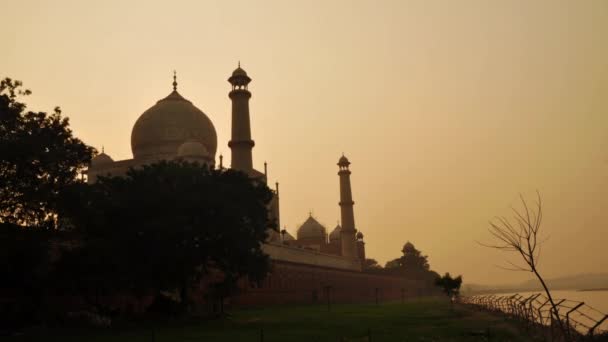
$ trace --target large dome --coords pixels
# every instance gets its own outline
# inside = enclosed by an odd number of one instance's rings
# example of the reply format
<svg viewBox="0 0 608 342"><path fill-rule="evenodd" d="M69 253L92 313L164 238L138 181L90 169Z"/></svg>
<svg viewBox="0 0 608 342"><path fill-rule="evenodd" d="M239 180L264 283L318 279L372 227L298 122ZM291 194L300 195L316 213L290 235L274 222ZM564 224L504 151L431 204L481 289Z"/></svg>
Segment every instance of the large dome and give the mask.
<svg viewBox="0 0 608 342"><path fill-rule="evenodd" d="M193 141L201 143L209 153L210 160L214 160L217 148L217 135L211 120L200 110L174 90L170 95L159 101L140 116L133 127L131 138L132 151L135 159L156 158L172 158L177 156L178 148L187 141Z"/></svg>
<svg viewBox="0 0 608 342"><path fill-rule="evenodd" d="M310 215L308 219L303 223L297 231L297 239L315 238L315 239L319 238L326 239L326 228Z"/></svg>

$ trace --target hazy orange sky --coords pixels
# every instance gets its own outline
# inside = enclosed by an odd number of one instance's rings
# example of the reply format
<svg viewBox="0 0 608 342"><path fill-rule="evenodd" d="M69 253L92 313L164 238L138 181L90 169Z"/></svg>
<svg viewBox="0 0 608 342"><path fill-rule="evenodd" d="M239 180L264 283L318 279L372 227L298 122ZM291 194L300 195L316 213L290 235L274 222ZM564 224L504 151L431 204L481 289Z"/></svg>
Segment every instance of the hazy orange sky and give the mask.
<svg viewBox="0 0 608 342"><path fill-rule="evenodd" d="M399 255L402 245L409 240L427 254L434 270L463 274L466 282L486 283L513 282L530 278L529 274L500 270L507 255L477 245L476 240L491 242L487 221L517 203L519 191L531 197L538 188L545 201L544 231L550 238L544 245L541 269L548 276L608 270L608 1L497 1L235 1L20 1L1 1L0 17L5 39L0 56L0 75L22 80L34 93L27 101L30 109L50 111L58 104L70 118L74 133L87 143L105 151L116 160L131 158L130 137L132 126L142 112L170 93L173 68L178 72L179 92L210 116L218 132L218 150L229 159L230 109L228 77L239 61L253 79L251 109L255 167L262 170L265 159L269 164L269 180L281 183L281 218L292 235L310 211L331 230L339 217L337 160L343 151L351 160L356 225L365 235L367 254L383 263Z"/></svg>

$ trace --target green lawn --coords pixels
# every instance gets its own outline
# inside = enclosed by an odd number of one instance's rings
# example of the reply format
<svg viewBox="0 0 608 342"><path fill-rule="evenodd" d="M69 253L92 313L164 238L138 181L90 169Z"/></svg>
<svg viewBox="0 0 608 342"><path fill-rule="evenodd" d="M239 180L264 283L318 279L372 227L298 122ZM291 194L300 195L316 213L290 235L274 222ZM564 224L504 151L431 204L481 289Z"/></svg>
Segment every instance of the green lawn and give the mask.
<svg viewBox="0 0 608 342"><path fill-rule="evenodd" d="M367 341L367 333L371 332L371 341L485 341L489 340L482 334L489 332L491 341L530 341L516 323L506 320L502 317L480 312L459 305L451 309L448 302L436 299L420 299L402 304L398 303L374 305L368 304L333 305L330 312L326 306L300 306L263 308L234 311L229 318L207 321L197 321L148 324L144 327L116 328L101 330L75 331L57 330L31 331L22 336L5 338L8 341L100 341L148 342L191 341L262 341L260 334L263 330L264 341L289 342L342 341Z"/></svg>

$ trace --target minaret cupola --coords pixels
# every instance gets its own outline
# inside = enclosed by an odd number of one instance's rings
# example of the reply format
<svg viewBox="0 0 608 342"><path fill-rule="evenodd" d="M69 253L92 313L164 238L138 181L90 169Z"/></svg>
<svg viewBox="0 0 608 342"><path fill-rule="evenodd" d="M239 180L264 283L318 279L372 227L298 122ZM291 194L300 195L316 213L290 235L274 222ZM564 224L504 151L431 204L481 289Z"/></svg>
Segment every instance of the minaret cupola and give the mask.
<svg viewBox="0 0 608 342"><path fill-rule="evenodd" d="M228 80L232 85L233 86L233 90L241 89L242 90L247 90L248 85L251 81L251 78L249 77L244 69L242 69L239 61L237 69L234 70L231 76Z"/></svg>

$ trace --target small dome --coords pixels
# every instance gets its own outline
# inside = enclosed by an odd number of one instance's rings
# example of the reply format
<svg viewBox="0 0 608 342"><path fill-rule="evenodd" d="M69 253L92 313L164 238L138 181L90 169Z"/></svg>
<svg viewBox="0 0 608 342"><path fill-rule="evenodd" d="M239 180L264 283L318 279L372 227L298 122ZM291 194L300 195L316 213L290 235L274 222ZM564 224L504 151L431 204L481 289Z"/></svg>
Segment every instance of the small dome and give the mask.
<svg viewBox="0 0 608 342"><path fill-rule="evenodd" d="M356 235L356 239L359 240L363 240L364 236L362 232L358 232Z"/></svg>
<svg viewBox="0 0 608 342"><path fill-rule="evenodd" d="M246 71L239 66L233 71L232 76L247 76L247 75Z"/></svg>
<svg viewBox="0 0 608 342"><path fill-rule="evenodd" d="M347 158L343 155L342 155L339 160L338 165L343 166L348 166L350 163L348 159L349 158Z"/></svg>
<svg viewBox="0 0 608 342"><path fill-rule="evenodd" d="M240 62L238 66L235 70L234 70L228 80L233 86L239 86L237 87L243 86L247 87L247 84L251 82L251 78L247 75L246 71L240 67Z"/></svg>
<svg viewBox="0 0 608 342"><path fill-rule="evenodd" d="M326 238L327 233L326 228L322 225L311 215L299 228L297 232L297 236L298 240L302 239L311 238Z"/></svg>
<svg viewBox="0 0 608 342"><path fill-rule="evenodd" d="M111 164L114 162L112 158L108 155L103 152L102 153L94 157L91 161L91 166L96 167L104 165Z"/></svg>
<svg viewBox="0 0 608 342"><path fill-rule="evenodd" d="M281 233L283 237L283 241L295 241L295 239L290 233L285 230L284 229L284 234L283 232Z"/></svg>
<svg viewBox="0 0 608 342"><path fill-rule="evenodd" d="M330 242L331 241L340 240L341 238L341 231L342 229L339 223L329 235Z"/></svg>
<svg viewBox="0 0 608 342"><path fill-rule="evenodd" d="M176 154L180 157L185 157L204 158L208 158L209 154L207 150L203 144L195 140L190 140L180 145Z"/></svg>

